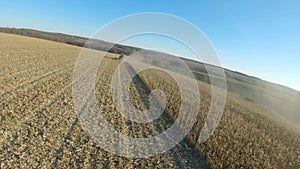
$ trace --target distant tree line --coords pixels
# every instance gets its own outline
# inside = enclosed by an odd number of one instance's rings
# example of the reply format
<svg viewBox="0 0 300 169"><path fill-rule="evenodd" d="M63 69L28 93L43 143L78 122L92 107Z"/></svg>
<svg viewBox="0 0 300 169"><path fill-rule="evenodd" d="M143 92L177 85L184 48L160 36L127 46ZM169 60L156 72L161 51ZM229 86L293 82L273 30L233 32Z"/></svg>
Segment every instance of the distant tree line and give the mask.
<svg viewBox="0 0 300 169"><path fill-rule="evenodd" d="M81 47L85 47L97 50L106 51L112 52L113 53L129 55L136 51L141 50L138 48L117 44L111 44L111 43L100 40L94 39L90 40L87 38L76 36L69 35L60 33L56 33L46 32L30 29L5 28L0 28L0 32L14 34L31 37L54 41L63 43L77 46ZM85 43L88 41L88 44Z"/></svg>

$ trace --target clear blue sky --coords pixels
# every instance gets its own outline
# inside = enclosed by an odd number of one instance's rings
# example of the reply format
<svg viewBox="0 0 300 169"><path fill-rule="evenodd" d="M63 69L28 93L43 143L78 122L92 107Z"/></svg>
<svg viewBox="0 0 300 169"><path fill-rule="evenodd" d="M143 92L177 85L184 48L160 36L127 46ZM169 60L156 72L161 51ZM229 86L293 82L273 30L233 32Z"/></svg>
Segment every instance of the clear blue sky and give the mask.
<svg viewBox="0 0 300 169"><path fill-rule="evenodd" d="M201 2L196 0L192 1L174 0L133 0L123 1L109 0L105 1L101 0L76 2L74 1L61 1L57 0L41 1L36 0L18 1L1 1L0 10L0 27L22 27L48 31L79 35L89 37L101 27L109 22L125 15L141 12L161 12L173 14L183 18L189 21L195 25L206 34L216 48L224 67L242 72L247 74L256 76L269 81L285 85L300 91L300 1L295 0L283 1L272 0L224 1L213 1Z"/></svg>

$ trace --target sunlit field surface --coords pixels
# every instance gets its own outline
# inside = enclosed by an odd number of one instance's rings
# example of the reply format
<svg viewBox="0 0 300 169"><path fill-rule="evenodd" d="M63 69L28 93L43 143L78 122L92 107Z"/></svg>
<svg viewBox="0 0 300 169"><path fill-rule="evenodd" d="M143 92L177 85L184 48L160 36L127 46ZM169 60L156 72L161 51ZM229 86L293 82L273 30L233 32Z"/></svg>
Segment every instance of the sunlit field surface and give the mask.
<svg viewBox="0 0 300 169"><path fill-rule="evenodd" d="M82 128L74 110L72 95L72 84L74 67L81 48L61 43L9 34L0 33L0 138L0 162L1 168L279 168L300 168L300 135L297 129L267 108L255 103L251 100L243 98L233 93L228 92L226 105L222 119L214 134L207 142L200 144L197 140L209 109L211 98L210 84L198 81L201 97L201 101L198 119L192 130L184 140L174 148L163 154L143 159L132 159L118 156L104 150L93 141ZM140 124L127 120L117 111L113 103L111 87L111 81L113 73L120 63L116 54L108 54L101 63L96 77L96 96L101 112L105 118L114 129L124 135L143 138L153 136L162 132L174 123L180 108L180 94L175 81L168 75L161 71L152 69L144 71L135 76L130 87L130 98L136 109L145 110L150 107L147 97L152 89L161 89L165 93L168 102L165 111L159 119L150 123ZM136 71L129 65L124 71ZM122 142L114 143L122 147Z"/></svg>

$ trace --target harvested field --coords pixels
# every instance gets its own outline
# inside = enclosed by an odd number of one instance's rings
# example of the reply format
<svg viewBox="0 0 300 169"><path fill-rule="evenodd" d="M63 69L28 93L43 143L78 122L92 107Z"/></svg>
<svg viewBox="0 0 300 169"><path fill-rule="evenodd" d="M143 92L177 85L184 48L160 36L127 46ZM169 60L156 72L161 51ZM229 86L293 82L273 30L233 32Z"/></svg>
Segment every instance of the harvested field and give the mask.
<svg viewBox="0 0 300 169"><path fill-rule="evenodd" d="M76 60L81 49L73 46L44 40L0 33L0 57L1 61L0 68L0 101L0 168L300 168L300 138L299 133L287 127L286 123L278 118L269 110L260 106L242 99L236 95L228 93L227 102L222 120L215 133L208 141L203 144L197 143L198 135L201 129L210 105L210 87L207 83L198 82L201 95L201 110L196 123L187 137L175 147L164 154L142 159L136 159L120 157L104 150L95 143L82 128L74 110L72 94L72 87L73 73ZM166 109L160 118L150 123L139 123L128 121L117 111L112 101L111 78L120 61L115 59L116 55L111 55L103 59L96 76L96 96L100 109L108 123L117 131L124 135L141 138L154 136L168 128L176 119L179 109L179 93L174 80L164 73L157 70L144 71L134 78L130 87L130 99L137 109L144 110L149 108L149 103L147 97L151 90L159 88L164 91L168 101ZM125 70L129 73L135 70L129 66ZM116 146L122 147L122 142L115 142Z"/></svg>

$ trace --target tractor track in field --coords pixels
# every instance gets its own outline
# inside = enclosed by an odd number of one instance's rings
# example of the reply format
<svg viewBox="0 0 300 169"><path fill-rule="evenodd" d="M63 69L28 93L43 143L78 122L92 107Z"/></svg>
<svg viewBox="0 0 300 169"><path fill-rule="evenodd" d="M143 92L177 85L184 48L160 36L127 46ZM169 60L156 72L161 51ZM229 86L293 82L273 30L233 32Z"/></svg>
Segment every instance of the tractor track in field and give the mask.
<svg viewBox="0 0 300 169"><path fill-rule="evenodd" d="M2 97L1 102L1 114L6 115L5 118L8 124L12 124L13 118L19 116L18 123L21 120L25 117L20 116L22 113L26 113L27 117L31 114L34 110L30 104L23 103L24 101L38 105L40 106L37 109L43 105L45 101L51 101L50 96L55 97L56 94L60 92L60 90L56 91L53 89L59 89L64 87L64 86L69 84L70 76L67 72L61 72L57 74L54 73L48 76L40 79L33 82L26 83L25 85L17 87L19 91L11 91L10 97ZM19 115L18 116L10 115L11 114ZM57 75L53 77L51 75ZM50 89L53 92L49 92ZM5 93L9 95L9 92ZM25 86L29 86L25 88Z"/></svg>
<svg viewBox="0 0 300 169"><path fill-rule="evenodd" d="M21 84L15 85L9 84L9 86L11 85L12 87L5 89L4 88L5 92L4 90L0 95L1 95L0 97L4 97L5 95L10 94L14 91L18 89L21 89L27 86L33 86L36 82L37 84L40 80L53 76L51 75L56 75L56 73L62 72L67 69L73 68L74 64L72 64L68 65L68 66L61 69L56 70L49 72L45 72L45 74L43 74L37 77L30 81L26 80L22 81ZM16 81L18 82L17 79Z"/></svg>
<svg viewBox="0 0 300 169"><path fill-rule="evenodd" d="M40 67L35 67L31 69L25 70L27 69L22 69L22 71L18 71L14 73L6 73L6 76L4 76L0 77L0 80L4 82L5 86L14 86L17 84L19 84L25 82L29 79L34 79L40 77L38 76L43 76L43 75L48 73L52 71L46 70L44 70L41 65ZM55 65L52 65L53 71L60 68L62 66L59 64ZM2 88L5 90L8 90L4 88ZM29 65L24 65L27 66Z"/></svg>

